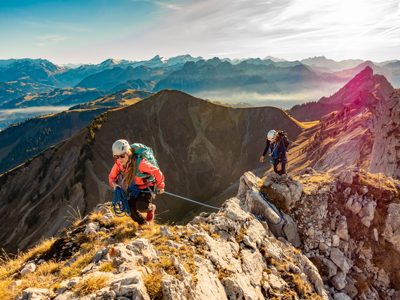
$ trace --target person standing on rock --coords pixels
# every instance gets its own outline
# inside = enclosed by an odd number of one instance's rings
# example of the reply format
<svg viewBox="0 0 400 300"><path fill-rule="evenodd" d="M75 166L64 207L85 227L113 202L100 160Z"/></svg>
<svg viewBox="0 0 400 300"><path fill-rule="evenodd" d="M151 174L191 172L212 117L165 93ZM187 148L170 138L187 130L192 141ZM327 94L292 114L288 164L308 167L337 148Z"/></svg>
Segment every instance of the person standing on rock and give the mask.
<svg viewBox="0 0 400 300"><path fill-rule="evenodd" d="M128 203L130 210L130 217L140 225L151 222L154 218L156 205L152 203L155 194L163 194L165 185L163 172L161 172L150 148L142 144L134 144L130 145L125 139L119 139L113 143L112 147L113 157L115 162L109 174L109 184L114 189L121 188L129 194ZM147 208L146 220L139 211L141 205Z"/></svg>
<svg viewBox="0 0 400 300"><path fill-rule="evenodd" d="M259 161L264 162L266 154L270 151L270 161L274 168L274 172L280 175L286 174L287 154L286 156L287 149L289 145L289 142L286 135L283 131L277 131L273 129L267 133L266 145L264 149L263 153L260 157ZM280 165L280 170L278 170L278 165Z"/></svg>

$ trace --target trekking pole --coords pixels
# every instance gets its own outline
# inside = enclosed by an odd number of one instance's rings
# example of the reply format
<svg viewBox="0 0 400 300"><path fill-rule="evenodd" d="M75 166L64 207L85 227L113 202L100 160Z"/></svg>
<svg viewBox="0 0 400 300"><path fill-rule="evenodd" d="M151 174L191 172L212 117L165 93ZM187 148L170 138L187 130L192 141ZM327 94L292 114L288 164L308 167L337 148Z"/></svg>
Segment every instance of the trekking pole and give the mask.
<svg viewBox="0 0 400 300"><path fill-rule="evenodd" d="M213 206L200 202L194 200L181 196L168 192L164 191L164 193L169 195L172 196L188 201L200 205L211 208L219 210L220 208Z"/></svg>

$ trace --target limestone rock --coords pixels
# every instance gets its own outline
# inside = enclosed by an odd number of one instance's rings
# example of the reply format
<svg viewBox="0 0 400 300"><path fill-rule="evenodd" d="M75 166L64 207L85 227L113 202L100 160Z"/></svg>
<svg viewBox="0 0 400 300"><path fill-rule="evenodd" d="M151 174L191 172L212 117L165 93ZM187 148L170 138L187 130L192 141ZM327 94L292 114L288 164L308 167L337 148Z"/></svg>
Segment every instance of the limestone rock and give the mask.
<svg viewBox="0 0 400 300"><path fill-rule="evenodd" d="M351 265L348 260L341 251L337 248L332 248L331 250L330 259L345 273L343 274L347 274L351 267Z"/></svg>
<svg viewBox="0 0 400 300"><path fill-rule="evenodd" d="M333 285L337 290L341 290L345 288L346 284L346 274L340 271L331 279L331 281Z"/></svg>
<svg viewBox="0 0 400 300"><path fill-rule="evenodd" d="M87 224L85 229L84 234L88 235L91 234L96 234L99 229L99 224L95 222L90 222L92 223Z"/></svg>
<svg viewBox="0 0 400 300"><path fill-rule="evenodd" d="M324 258L322 259L323 263L327 266L328 270L328 278L330 278L337 274L337 268L336 264L331 261L330 259Z"/></svg>
<svg viewBox="0 0 400 300"><path fill-rule="evenodd" d="M22 296L17 299L20 300L44 300L51 299L51 294L52 294L50 290L43 288L28 288L23 291Z"/></svg>
<svg viewBox="0 0 400 300"><path fill-rule="evenodd" d="M235 274L233 276L229 277L223 279L222 282L225 287L226 294L229 299L233 299L256 300L256 299L263 300L264 297L259 286L256 287L252 286L248 277L243 275Z"/></svg>
<svg viewBox="0 0 400 300"><path fill-rule="evenodd" d="M338 293L337 292L334 296L334 300L351 300L351 297L350 297L346 294L342 292Z"/></svg>
<svg viewBox="0 0 400 300"><path fill-rule="evenodd" d="M289 215L283 213L283 215L285 222L283 226L283 231L285 234L285 238L295 247L300 247L302 243L301 242L296 223L295 222Z"/></svg>
<svg viewBox="0 0 400 300"><path fill-rule="evenodd" d="M216 299L227 299L226 293L224 288L217 276L215 270L209 260L198 257L197 256L196 261L198 267L197 278L197 283L191 291L191 295L192 299L197 300L203 299L207 300Z"/></svg>
<svg viewBox="0 0 400 300"><path fill-rule="evenodd" d="M393 245L396 250L396 251L400 253L400 204L395 203L391 203L388 208L388 214L387 218L385 222L385 228L383 233L383 237L389 242Z"/></svg>
<svg viewBox="0 0 400 300"><path fill-rule="evenodd" d="M350 185L353 183L353 175L351 171L352 170L345 170L339 174L338 177L340 181L341 182Z"/></svg>
<svg viewBox="0 0 400 300"><path fill-rule="evenodd" d="M374 218L374 215L376 206L376 202L375 201L371 201L366 204L368 205L363 206L362 210L359 213L360 218L361 216L361 221L366 227L370 227L371 223Z"/></svg>
<svg viewBox="0 0 400 300"><path fill-rule="evenodd" d="M185 296L185 291L186 289L184 283L176 278L170 275L166 274L163 278L162 285L162 290L164 298L165 299L170 299L185 300L189 298Z"/></svg>
<svg viewBox="0 0 400 300"><path fill-rule="evenodd" d="M111 289L115 292L117 296L122 297L127 297L131 299L146 300L151 300L147 292L141 275L142 274L135 270L132 270L121 274L116 278L115 278L111 284Z"/></svg>
<svg viewBox="0 0 400 300"><path fill-rule="evenodd" d="M340 220L338 225L336 229L336 235L340 237L343 240L348 241L349 239L349 237L347 223L345 216L344 218Z"/></svg>
<svg viewBox="0 0 400 300"><path fill-rule="evenodd" d="M265 180L263 184L263 188L267 197L274 203L285 210L290 210L300 198L303 190L303 186L301 182L288 178L284 178L274 173L270 173Z"/></svg>
<svg viewBox="0 0 400 300"><path fill-rule="evenodd" d="M287 284L284 280L277 276L272 273L267 275L267 280L271 288L272 288L275 290L282 291Z"/></svg>
<svg viewBox="0 0 400 300"><path fill-rule="evenodd" d="M380 269L378 273L378 277L377 279L385 288L389 287L390 283L390 279L388 275L387 274L384 269Z"/></svg>
<svg viewBox="0 0 400 300"><path fill-rule="evenodd" d="M36 269L36 264L32 262L31 262L27 264L26 264L21 271L20 270L21 276L27 275L26 274L34 272Z"/></svg>

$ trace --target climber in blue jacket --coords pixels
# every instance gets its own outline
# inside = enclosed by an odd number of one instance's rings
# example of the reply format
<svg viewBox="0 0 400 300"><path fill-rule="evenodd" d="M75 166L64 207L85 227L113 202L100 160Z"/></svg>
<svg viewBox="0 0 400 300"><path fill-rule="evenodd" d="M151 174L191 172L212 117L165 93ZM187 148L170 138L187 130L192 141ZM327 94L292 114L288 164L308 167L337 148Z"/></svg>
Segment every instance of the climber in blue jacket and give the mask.
<svg viewBox="0 0 400 300"><path fill-rule="evenodd" d="M286 174L287 154L286 156L287 149L289 145L289 142L286 135L283 131L277 131L273 129L267 133L266 145L263 153L260 158L260 162L264 162L266 154L270 151L270 161L274 168L274 172L280 175ZM278 166L280 163L280 170L278 170Z"/></svg>

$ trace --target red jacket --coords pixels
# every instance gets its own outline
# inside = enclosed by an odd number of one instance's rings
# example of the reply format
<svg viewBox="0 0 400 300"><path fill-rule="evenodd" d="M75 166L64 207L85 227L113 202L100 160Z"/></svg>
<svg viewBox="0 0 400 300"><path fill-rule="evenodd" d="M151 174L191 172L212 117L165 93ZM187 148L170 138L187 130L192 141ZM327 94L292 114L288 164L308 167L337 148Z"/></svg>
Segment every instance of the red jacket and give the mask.
<svg viewBox="0 0 400 300"><path fill-rule="evenodd" d="M137 176L136 175L134 179L135 183L139 189L144 189L155 184L156 184L158 189L164 189L165 185L164 180L164 176L160 169L156 167L149 162L144 158L140 161L139 168L139 172L144 173L154 176L155 182L144 182L143 179ZM117 183L118 177L121 174L123 177L123 173L127 170L116 160L109 174L109 183L111 187L113 182Z"/></svg>

